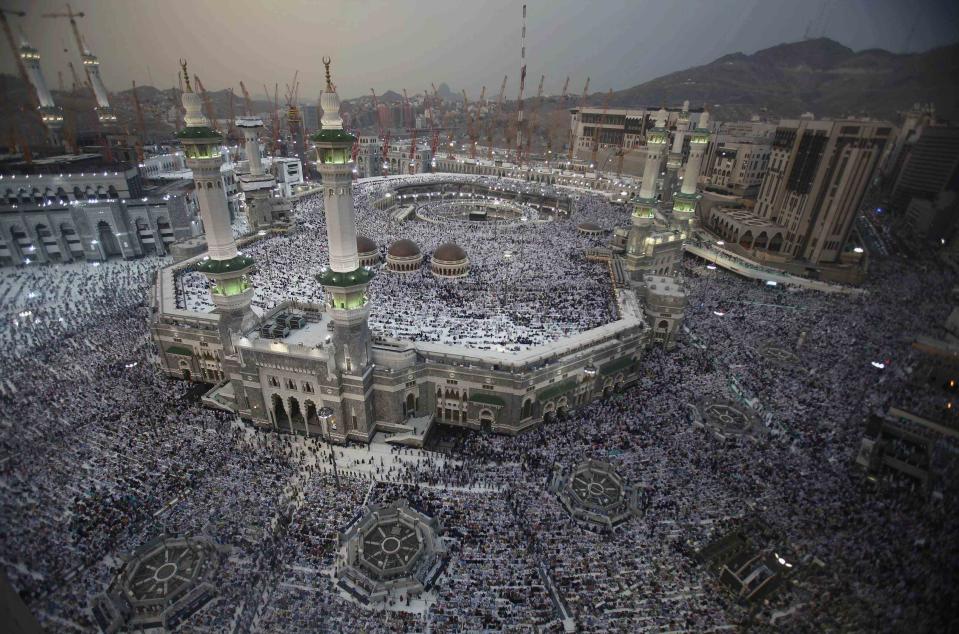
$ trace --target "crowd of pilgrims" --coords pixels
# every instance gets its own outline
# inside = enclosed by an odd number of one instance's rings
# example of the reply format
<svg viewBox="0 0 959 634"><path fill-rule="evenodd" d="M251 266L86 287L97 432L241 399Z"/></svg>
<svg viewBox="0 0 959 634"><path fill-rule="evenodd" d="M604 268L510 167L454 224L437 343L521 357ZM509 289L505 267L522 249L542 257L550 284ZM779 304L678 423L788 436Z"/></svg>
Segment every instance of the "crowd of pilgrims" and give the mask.
<svg viewBox="0 0 959 634"><path fill-rule="evenodd" d="M761 631L948 631L954 629L959 550L956 445L934 437L934 497L899 475L868 478L854 462L867 415L915 400L910 374L918 361L909 344L920 333L936 334L947 315L954 276L932 264L925 272L899 260L876 261L862 297L766 287L687 259L683 272L689 295L685 333L671 352L653 347L644 355L638 385L517 437L464 433L442 459L410 449L394 450L396 461L369 461L365 475L342 453L339 474L331 474L324 442L254 431L229 415L200 407L197 386L165 378L154 368L145 301L155 270L170 261L155 258L130 262L34 266L0 269L0 453L0 564L13 587L47 630L62 632L92 631L91 599L108 588L127 554L163 534L208 535L228 551L217 574L216 597L184 623L184 632L563 631L562 615L546 583L582 631L712 631L731 628ZM340 593L331 574L340 556L338 534L367 502L387 502L400 498L440 521L450 554L447 569L424 599L391 598L386 610L366 608ZM769 527L763 543L796 561L796 581L758 607L740 604L693 555L703 545L753 521ZM609 535L590 532L573 523L546 484L554 465L571 466L588 457L610 461L626 482L643 490L643 513ZM690 406L733 397L732 380L762 413L768 435L724 441L691 421ZM772 345L797 355L792 363L766 357L760 351ZM349 448L355 457L373 449Z"/></svg>
<svg viewBox="0 0 959 634"><path fill-rule="evenodd" d="M389 188L438 178L431 175L354 185L354 198L358 233L370 237L379 245L381 262L385 262L387 249L395 240L406 238L416 243L425 257L422 268L413 273L393 273L381 267L370 285L371 311L369 324L374 336L460 345L473 348L518 351L605 324L618 318L606 264L585 261L584 251L609 239L609 234L586 238L575 229L578 224L590 220L611 232L616 224L628 224L629 217L599 196L578 196L572 217L561 216L550 222L490 223L435 222L395 219L395 210L374 208L373 202L381 199ZM255 287L254 310L265 311L286 300L322 306L324 291L314 277L329 261L322 195L299 200L294 211L296 226L289 234L262 239L243 248L255 260L257 269L250 279ZM465 278L449 279L434 276L429 269L430 253L443 242L455 242L467 252L471 271ZM176 278L177 307L195 310L213 310L205 276L186 270ZM556 194L551 187L498 179L516 189L534 188L537 193ZM445 175L439 180L478 181L483 177Z"/></svg>

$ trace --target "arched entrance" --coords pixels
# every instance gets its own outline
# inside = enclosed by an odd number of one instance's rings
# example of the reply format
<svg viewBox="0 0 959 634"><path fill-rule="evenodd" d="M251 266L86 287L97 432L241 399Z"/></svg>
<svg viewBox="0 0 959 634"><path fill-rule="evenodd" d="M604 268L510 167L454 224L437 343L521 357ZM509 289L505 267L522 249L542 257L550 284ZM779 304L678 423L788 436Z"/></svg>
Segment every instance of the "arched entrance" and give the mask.
<svg viewBox="0 0 959 634"><path fill-rule="evenodd" d="M413 393L409 393L406 398L405 402L404 411L405 416L411 416L415 415L416 411L416 401L415 397Z"/></svg>
<svg viewBox="0 0 959 634"><path fill-rule="evenodd" d="M304 403L306 411L306 420L308 428L315 433L319 433L320 423L318 417L317 408L314 402L308 400Z"/></svg>
<svg viewBox="0 0 959 634"><path fill-rule="evenodd" d="M306 428L306 422L301 410L299 403L296 398L290 398L290 421L291 425L290 429L292 433L297 434L302 430L305 435L309 435Z"/></svg>
<svg viewBox="0 0 959 634"><path fill-rule="evenodd" d="M485 409L480 412L480 422L483 432L492 432L492 425L494 421L494 414L489 409Z"/></svg>
<svg viewBox="0 0 959 634"><path fill-rule="evenodd" d="M272 397L272 402L274 414L274 421L277 429L288 428L290 423L282 398L278 395L274 394Z"/></svg>
<svg viewBox="0 0 959 634"><path fill-rule="evenodd" d="M116 257L122 256L122 251L110 225L105 221L100 221L97 226L98 239L102 249L105 258Z"/></svg>

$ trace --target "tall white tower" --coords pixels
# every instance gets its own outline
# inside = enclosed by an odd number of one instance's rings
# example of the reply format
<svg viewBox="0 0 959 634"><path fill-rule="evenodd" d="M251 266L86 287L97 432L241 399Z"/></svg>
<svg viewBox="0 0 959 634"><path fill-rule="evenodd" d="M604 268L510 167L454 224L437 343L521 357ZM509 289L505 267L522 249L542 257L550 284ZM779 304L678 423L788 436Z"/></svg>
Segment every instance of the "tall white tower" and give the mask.
<svg viewBox="0 0 959 634"><path fill-rule="evenodd" d="M627 241L627 270L634 272L638 270L642 259L646 256L647 240L653 228L657 206L656 191L656 183L664 152L668 142L668 132L664 126L666 122L665 110L660 110L657 114L655 127L648 131L646 142L646 159L639 196L635 203L632 219L632 224Z"/></svg>
<svg viewBox="0 0 959 634"><path fill-rule="evenodd" d="M678 117L671 147L667 159L667 172L663 189L662 199L667 202L672 200L673 194L678 177L678 172L682 165L683 151L685 135L689 125L688 101L684 101L683 108Z"/></svg>
<svg viewBox="0 0 959 634"><path fill-rule="evenodd" d="M259 134L264 126L263 121L258 117L250 116L238 117L235 125L244 133L245 145L245 151L249 166L250 173L239 176L240 185L246 200L247 214L250 225L253 230L264 229L272 224L272 192L276 185L275 177L264 172L260 151Z"/></svg>
<svg viewBox="0 0 959 634"><path fill-rule="evenodd" d="M181 61L185 84L182 100L185 111L185 127L177 134L183 146L187 165L193 172L197 200L207 242L208 254L197 266L197 270L205 274L211 282L211 295L220 318L219 326L224 352L228 355L234 351L231 336L252 327L256 321L250 307L254 291L248 276L254 265L252 258L239 253L233 236L228 205L220 170L223 161L222 150L222 135L211 127L203 113L200 97L192 91L185 61Z"/></svg>
<svg viewBox="0 0 959 634"><path fill-rule="evenodd" d="M38 109L44 123L48 128L55 141L59 136L59 132L63 125L63 113L61 108L55 104L40 67L40 58L39 51L30 45L21 32L21 45L19 53L27 72L30 81L36 92L39 104Z"/></svg>
<svg viewBox="0 0 959 634"><path fill-rule="evenodd" d="M710 135L708 127L708 112L704 111L700 117L697 127L691 132L689 157L686 166L681 191L675 196L673 210L673 217L686 228L690 229L693 223L697 204L701 196L697 191L698 178L700 173L702 160L708 146Z"/></svg>
<svg viewBox="0 0 959 634"><path fill-rule="evenodd" d="M84 46L81 57L83 65L91 85L97 102L96 111L100 123L106 125L117 123L117 118L110 105L107 91L100 75L99 60L91 51Z"/></svg>
<svg viewBox="0 0 959 634"><path fill-rule="evenodd" d="M321 97L322 116L320 130L312 137L317 153L317 168L322 178L330 264L315 277L323 285L327 311L333 322L333 357L331 365L340 384L340 401L329 403L340 423L328 426L329 440L343 442L348 438L368 441L374 432L372 404L371 400L373 371L371 357L371 339L368 324L369 310L367 290L374 272L360 265L358 254L352 192L352 170L351 151L356 138L344 130L340 112L340 100L330 77L330 58L323 58L326 69L326 88Z"/></svg>

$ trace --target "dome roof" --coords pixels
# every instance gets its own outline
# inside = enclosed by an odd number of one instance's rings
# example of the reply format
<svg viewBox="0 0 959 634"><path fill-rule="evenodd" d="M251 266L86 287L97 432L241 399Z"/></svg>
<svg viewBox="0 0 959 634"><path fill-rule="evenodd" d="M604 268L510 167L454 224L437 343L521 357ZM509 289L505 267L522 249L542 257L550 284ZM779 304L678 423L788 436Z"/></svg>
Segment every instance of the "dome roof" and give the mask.
<svg viewBox="0 0 959 634"><path fill-rule="evenodd" d="M598 225L592 222L585 222L579 225L578 224L578 229L584 231L592 232L597 231L602 231L602 228Z"/></svg>
<svg viewBox="0 0 959 634"><path fill-rule="evenodd" d="M357 250L360 254L373 252L377 251L378 248L375 242L368 237L358 234L356 239L357 243Z"/></svg>
<svg viewBox="0 0 959 634"><path fill-rule="evenodd" d="M421 252L418 246L412 241L408 239L400 239L391 244L388 250L388 255L395 257L413 257L421 255Z"/></svg>
<svg viewBox="0 0 959 634"><path fill-rule="evenodd" d="M442 244L434 250L432 257L433 260L446 262L455 262L463 260L467 258L466 252L460 247L454 243L450 242Z"/></svg>

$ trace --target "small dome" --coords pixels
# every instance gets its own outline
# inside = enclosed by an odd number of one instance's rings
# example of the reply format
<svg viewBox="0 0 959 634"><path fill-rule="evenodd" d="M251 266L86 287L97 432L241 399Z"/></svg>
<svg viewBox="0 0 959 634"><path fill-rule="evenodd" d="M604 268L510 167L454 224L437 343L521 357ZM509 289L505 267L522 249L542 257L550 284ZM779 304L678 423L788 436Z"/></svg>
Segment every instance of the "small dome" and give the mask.
<svg viewBox="0 0 959 634"><path fill-rule="evenodd" d="M388 250L388 255L401 258L420 256L421 252L418 246L412 241L408 239L401 239L392 243Z"/></svg>
<svg viewBox="0 0 959 634"><path fill-rule="evenodd" d="M460 247L454 243L450 242L441 245L434 250L432 257L433 261L450 262L457 262L467 258L466 252Z"/></svg>
<svg viewBox="0 0 959 634"><path fill-rule="evenodd" d="M375 252L378 248L375 242L366 236L361 235L357 235L357 249L358 253L362 254Z"/></svg>

